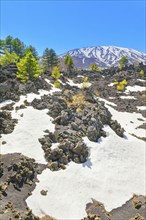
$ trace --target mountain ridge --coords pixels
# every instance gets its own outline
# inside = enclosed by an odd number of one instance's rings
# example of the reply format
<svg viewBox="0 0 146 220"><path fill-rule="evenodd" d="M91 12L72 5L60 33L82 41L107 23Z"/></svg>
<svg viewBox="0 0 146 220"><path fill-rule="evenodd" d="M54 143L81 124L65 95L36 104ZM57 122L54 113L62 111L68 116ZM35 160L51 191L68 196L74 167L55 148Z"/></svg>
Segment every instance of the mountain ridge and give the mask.
<svg viewBox="0 0 146 220"><path fill-rule="evenodd" d="M134 49L129 48L125 48L116 46L93 46L91 47L86 47L78 48L71 50L68 51L60 55L59 58L62 59L67 55L71 56L73 59L75 66L75 67L83 69L89 69L90 65L93 63L97 64L100 68L107 68L113 66L118 66L119 64L119 60L120 60L122 56L126 56L128 58L129 64L131 64L137 62L144 62L142 63L146 64L146 54L142 52L138 51Z"/></svg>

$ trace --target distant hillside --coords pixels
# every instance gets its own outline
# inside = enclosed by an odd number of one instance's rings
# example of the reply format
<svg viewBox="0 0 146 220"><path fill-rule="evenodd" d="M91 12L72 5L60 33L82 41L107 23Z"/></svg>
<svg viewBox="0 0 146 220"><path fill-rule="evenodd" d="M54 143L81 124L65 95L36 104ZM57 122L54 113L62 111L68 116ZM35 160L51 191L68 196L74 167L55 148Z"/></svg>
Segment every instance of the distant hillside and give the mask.
<svg viewBox="0 0 146 220"><path fill-rule="evenodd" d="M119 60L120 60L122 56L126 56L128 58L129 62L130 65L130 63L139 62L144 62L142 63L146 64L146 54L132 49L118 47L112 46L98 46L94 47L88 47L77 49L71 50L59 56L59 58L63 59L66 55L68 55L72 57L74 61L75 66L78 68L89 69L89 68L92 63L95 63L102 68L106 68L112 66L116 66L119 64Z"/></svg>

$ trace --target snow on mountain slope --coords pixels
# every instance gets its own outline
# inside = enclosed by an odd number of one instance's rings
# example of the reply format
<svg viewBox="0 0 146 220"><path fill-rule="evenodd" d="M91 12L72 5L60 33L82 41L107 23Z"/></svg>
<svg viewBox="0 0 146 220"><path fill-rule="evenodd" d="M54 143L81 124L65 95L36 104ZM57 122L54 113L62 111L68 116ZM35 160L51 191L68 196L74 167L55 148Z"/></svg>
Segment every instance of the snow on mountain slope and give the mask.
<svg viewBox="0 0 146 220"><path fill-rule="evenodd" d="M59 56L62 59L67 55L71 56L73 58L75 66L79 68L81 68L88 69L89 67L92 63L96 63L98 65L103 68L106 68L114 65L115 66L119 64L119 61L122 56L126 56L128 59L130 64L131 63L138 62L142 62L146 64L146 54L132 49L125 48L113 46L97 46L95 47L88 47L77 49L71 50Z"/></svg>

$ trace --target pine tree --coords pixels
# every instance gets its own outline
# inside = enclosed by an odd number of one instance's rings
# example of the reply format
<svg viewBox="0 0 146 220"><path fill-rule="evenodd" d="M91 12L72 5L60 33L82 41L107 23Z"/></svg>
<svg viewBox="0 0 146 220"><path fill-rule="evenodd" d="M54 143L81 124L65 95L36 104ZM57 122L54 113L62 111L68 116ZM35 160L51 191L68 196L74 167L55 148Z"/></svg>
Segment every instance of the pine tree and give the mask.
<svg viewBox="0 0 146 220"><path fill-rule="evenodd" d="M98 68L98 66L97 65L93 63L93 64L90 65L90 70L93 71L97 70Z"/></svg>
<svg viewBox="0 0 146 220"><path fill-rule="evenodd" d="M0 53L4 53L5 48L9 53L13 53L13 52L17 54L20 58L21 57L24 55L24 50L25 46L24 43L17 38L13 39L13 37L9 35L10 36L7 36L5 40L0 40Z"/></svg>
<svg viewBox="0 0 146 220"><path fill-rule="evenodd" d="M5 41L4 40L0 40L0 54L4 54L5 45Z"/></svg>
<svg viewBox="0 0 146 220"><path fill-rule="evenodd" d="M43 65L43 68L45 71L49 69L51 72L53 68L55 65L56 67L59 61L58 60L58 58L54 50L52 49L50 49L46 48L43 53L43 57L42 61Z"/></svg>
<svg viewBox="0 0 146 220"><path fill-rule="evenodd" d="M65 63L67 67L67 71L71 71L72 70L74 66L72 57L71 57L68 55L66 55L64 59L64 63Z"/></svg>
<svg viewBox="0 0 146 220"><path fill-rule="evenodd" d="M12 35L11 37L10 35L6 37L5 42L5 49L8 50L9 53L12 53L12 39L13 41Z"/></svg>
<svg viewBox="0 0 146 220"><path fill-rule="evenodd" d="M24 54L28 54L26 53L31 52L33 56L37 59L38 59L38 53L36 49L36 48L31 45L27 47L26 46L26 50L25 48Z"/></svg>
<svg viewBox="0 0 146 220"><path fill-rule="evenodd" d="M4 49L4 54L2 55L0 55L0 65L5 66L9 64L18 62L19 57L18 57L16 53L12 52L11 54L8 50Z"/></svg>
<svg viewBox="0 0 146 220"><path fill-rule="evenodd" d="M22 57L24 54L24 48L25 48L24 44L20 39L16 38L14 39L13 39L11 43L12 45L12 52L15 52L18 56Z"/></svg>
<svg viewBox="0 0 146 220"><path fill-rule="evenodd" d="M128 64L128 60L126 56L124 56L120 59L119 64L120 62L120 69L121 69Z"/></svg>
<svg viewBox="0 0 146 220"><path fill-rule="evenodd" d="M59 79L60 77L60 72L58 67L57 66L53 67L53 68L51 76L56 79Z"/></svg>
<svg viewBox="0 0 146 220"><path fill-rule="evenodd" d="M18 72L17 73L17 78L20 79L21 82L25 82L29 80L33 80L33 79L38 77L42 71L40 68L40 65L37 59L33 56L31 52L29 52L25 55L26 56L22 58L19 63L17 63Z"/></svg>
<svg viewBox="0 0 146 220"><path fill-rule="evenodd" d="M55 79L54 84L55 87L59 88L60 86L60 82L57 80L59 79L61 74L60 75L60 71L58 67L56 66L54 66L52 72L51 76Z"/></svg>

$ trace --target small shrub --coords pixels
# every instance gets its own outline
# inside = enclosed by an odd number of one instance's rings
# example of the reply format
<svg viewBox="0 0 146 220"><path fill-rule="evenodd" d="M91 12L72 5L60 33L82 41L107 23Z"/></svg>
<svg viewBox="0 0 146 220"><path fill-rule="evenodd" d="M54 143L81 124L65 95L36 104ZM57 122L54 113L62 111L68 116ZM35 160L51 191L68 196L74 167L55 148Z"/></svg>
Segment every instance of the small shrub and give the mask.
<svg viewBox="0 0 146 220"><path fill-rule="evenodd" d="M116 89L117 87L117 91L124 91L125 89L125 85L121 84L117 85Z"/></svg>
<svg viewBox="0 0 146 220"><path fill-rule="evenodd" d="M82 112L82 108L80 107L79 106L76 110L76 112Z"/></svg>
<svg viewBox="0 0 146 220"><path fill-rule="evenodd" d="M119 84L118 81L114 81L113 83L114 85L118 85Z"/></svg>
<svg viewBox="0 0 146 220"><path fill-rule="evenodd" d="M123 80L118 84L122 85L126 85L125 86L128 84L126 80L125 79Z"/></svg>
<svg viewBox="0 0 146 220"><path fill-rule="evenodd" d="M93 63L93 64L90 65L90 70L93 71L97 70L98 68L98 66L97 65Z"/></svg>
<svg viewBox="0 0 146 220"><path fill-rule="evenodd" d="M88 77L84 77L83 79L82 88L83 89L89 88L90 86L89 82L88 81Z"/></svg>
<svg viewBox="0 0 146 220"><path fill-rule="evenodd" d="M128 83L127 83L126 79L125 79L120 82L116 81L115 80L113 84L116 86L117 91L124 91L126 86L127 86Z"/></svg>
<svg viewBox="0 0 146 220"><path fill-rule="evenodd" d="M82 92L81 92L77 94L72 96L70 100L70 102L68 99L67 104L68 107L75 106L76 106L76 111L78 112L83 110L85 106L89 105L90 103L89 102L85 100L85 97Z"/></svg>
<svg viewBox="0 0 146 220"><path fill-rule="evenodd" d="M83 83L86 82L84 83L88 82L88 77L84 77L83 79Z"/></svg>
<svg viewBox="0 0 146 220"><path fill-rule="evenodd" d="M60 78L60 72L58 67L57 66L53 67L53 68L51 76L56 79L56 80Z"/></svg>
<svg viewBox="0 0 146 220"><path fill-rule="evenodd" d="M125 66L127 66L128 62L128 60L126 56L124 56L120 59L119 63L120 65L120 69L121 69Z"/></svg>
<svg viewBox="0 0 146 220"><path fill-rule="evenodd" d="M140 72L140 76L141 74L143 77L144 73L144 70L141 70Z"/></svg>
<svg viewBox="0 0 146 220"><path fill-rule="evenodd" d="M54 85L57 89L58 88L61 86L59 81L57 80L55 80Z"/></svg>
<svg viewBox="0 0 146 220"><path fill-rule="evenodd" d="M82 87L80 88L85 89L90 87L90 86L89 82L83 82L82 85Z"/></svg>
<svg viewBox="0 0 146 220"><path fill-rule="evenodd" d="M0 65L5 66L12 63L17 63L19 58L19 56L15 53L14 52L10 53L9 54L8 50L5 49L4 51L4 55L0 55Z"/></svg>
<svg viewBox="0 0 146 220"><path fill-rule="evenodd" d="M66 55L64 59L64 64L66 65L67 69L67 71L71 71L73 69L74 65L73 60L71 56Z"/></svg>

